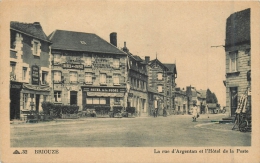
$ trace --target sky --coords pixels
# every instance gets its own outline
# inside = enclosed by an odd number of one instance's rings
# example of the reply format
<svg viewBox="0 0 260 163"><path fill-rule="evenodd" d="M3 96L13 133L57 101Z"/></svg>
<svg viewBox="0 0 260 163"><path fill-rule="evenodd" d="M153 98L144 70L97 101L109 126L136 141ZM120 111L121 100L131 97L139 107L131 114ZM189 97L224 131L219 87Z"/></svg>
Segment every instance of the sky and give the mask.
<svg viewBox="0 0 260 163"><path fill-rule="evenodd" d="M112 32L117 32L117 43L120 48L124 46L124 40L130 52L141 57L148 56L154 60L156 56L163 63L176 63L178 75L176 80L177 86L182 88L190 85L200 89L206 90L208 88L215 93L220 104L224 107L226 98L226 89L223 83L225 79L225 52L223 47L211 47L225 44L225 30L226 20L232 13L249 8L249 3L221 2L188 2L166 1L162 2L156 1L100 1L96 2L92 1L31 1L27 3L20 1L16 3L9 4L10 12L5 12L6 16L6 20L23 22L27 23L40 22L47 36L56 29L92 33L96 34L109 42L109 34Z"/></svg>

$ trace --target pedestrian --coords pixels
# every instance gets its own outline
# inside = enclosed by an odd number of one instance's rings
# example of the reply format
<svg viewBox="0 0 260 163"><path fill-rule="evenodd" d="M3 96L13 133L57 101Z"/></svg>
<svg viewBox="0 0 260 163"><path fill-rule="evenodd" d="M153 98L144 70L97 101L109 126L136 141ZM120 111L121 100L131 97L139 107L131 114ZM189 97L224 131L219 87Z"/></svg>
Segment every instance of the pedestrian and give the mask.
<svg viewBox="0 0 260 163"><path fill-rule="evenodd" d="M166 108L164 106L163 112L163 116L166 117L167 117L167 115Z"/></svg>
<svg viewBox="0 0 260 163"><path fill-rule="evenodd" d="M195 103L193 105L193 113L192 114L193 122L197 122L196 121L198 114L198 109Z"/></svg>

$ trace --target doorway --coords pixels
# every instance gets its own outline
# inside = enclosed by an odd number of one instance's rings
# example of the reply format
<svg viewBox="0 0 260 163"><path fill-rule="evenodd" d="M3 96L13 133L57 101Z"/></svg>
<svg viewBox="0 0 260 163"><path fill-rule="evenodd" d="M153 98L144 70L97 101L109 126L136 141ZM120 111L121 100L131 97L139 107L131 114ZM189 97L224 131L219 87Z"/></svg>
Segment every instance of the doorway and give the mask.
<svg viewBox="0 0 260 163"><path fill-rule="evenodd" d="M40 95L38 94L36 94L36 98L35 101L36 99L35 104L36 111L38 114L39 110L39 105Z"/></svg>
<svg viewBox="0 0 260 163"><path fill-rule="evenodd" d="M236 108L237 110L238 100L238 96L237 87L231 87L230 90L230 102L231 116L234 116L235 114Z"/></svg>
<svg viewBox="0 0 260 163"><path fill-rule="evenodd" d="M10 92L10 120L15 119L19 119L20 117L20 90L18 89L12 89L11 87Z"/></svg>
<svg viewBox="0 0 260 163"><path fill-rule="evenodd" d="M77 105L77 91L70 91L70 105Z"/></svg>

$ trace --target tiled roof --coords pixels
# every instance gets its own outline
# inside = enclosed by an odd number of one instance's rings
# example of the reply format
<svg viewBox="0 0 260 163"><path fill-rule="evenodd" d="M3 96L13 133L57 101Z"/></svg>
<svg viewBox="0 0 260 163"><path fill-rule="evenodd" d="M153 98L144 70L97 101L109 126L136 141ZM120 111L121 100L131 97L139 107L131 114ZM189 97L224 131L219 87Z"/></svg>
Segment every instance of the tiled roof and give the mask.
<svg viewBox="0 0 260 163"><path fill-rule="evenodd" d="M169 71L173 72L177 74L176 65L175 64L163 63L169 70Z"/></svg>
<svg viewBox="0 0 260 163"><path fill-rule="evenodd" d="M132 56L137 60L135 61L139 61L142 62L143 61L139 56L135 55Z"/></svg>
<svg viewBox="0 0 260 163"><path fill-rule="evenodd" d="M15 30L23 33L34 37L44 41L50 42L43 30L39 22L29 23L24 23L13 21L12 22L11 20L10 25L11 30Z"/></svg>
<svg viewBox="0 0 260 163"><path fill-rule="evenodd" d="M237 44L250 41L250 9L246 9L232 14L227 18L226 25L226 35L225 46L232 46L236 44Z"/></svg>
<svg viewBox="0 0 260 163"><path fill-rule="evenodd" d="M153 64L157 63L168 71L169 70L168 67L167 67L156 58L156 59L150 61L149 64L149 65L153 65Z"/></svg>
<svg viewBox="0 0 260 163"><path fill-rule="evenodd" d="M206 98L206 90L198 90L198 91L200 94L200 98Z"/></svg>
<svg viewBox="0 0 260 163"><path fill-rule="evenodd" d="M51 34L47 37L54 43L51 46L52 49L70 50L75 51L95 52L99 53L103 53L120 54L125 55L127 54L120 50L118 48L106 41L95 34L91 33L87 33L70 31L60 30L56 30Z"/></svg>

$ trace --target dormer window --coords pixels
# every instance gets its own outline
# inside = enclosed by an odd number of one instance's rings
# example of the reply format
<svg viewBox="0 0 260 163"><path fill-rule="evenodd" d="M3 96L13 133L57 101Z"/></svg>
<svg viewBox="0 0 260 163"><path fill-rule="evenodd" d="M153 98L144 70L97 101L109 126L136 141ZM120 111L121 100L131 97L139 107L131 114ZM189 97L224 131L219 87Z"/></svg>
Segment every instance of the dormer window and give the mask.
<svg viewBox="0 0 260 163"><path fill-rule="evenodd" d="M84 41L80 41L81 44L86 45L86 42Z"/></svg>

